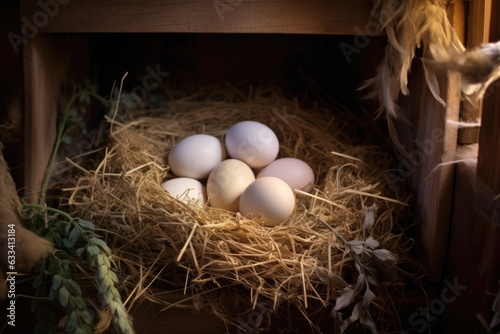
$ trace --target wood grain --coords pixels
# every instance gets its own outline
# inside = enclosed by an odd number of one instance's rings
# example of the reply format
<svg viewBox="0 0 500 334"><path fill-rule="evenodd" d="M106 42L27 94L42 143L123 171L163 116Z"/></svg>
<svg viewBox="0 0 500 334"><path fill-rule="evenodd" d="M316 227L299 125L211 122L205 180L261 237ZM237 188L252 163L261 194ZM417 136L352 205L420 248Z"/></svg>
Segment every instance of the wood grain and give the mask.
<svg viewBox="0 0 500 334"><path fill-rule="evenodd" d="M479 209L485 205L477 200L482 197L493 208L491 195L483 189L475 192L473 186L476 178L495 194L500 193L500 175L497 170L500 162L500 118L498 112L500 105L500 82L495 82L492 95L485 99L479 141L477 171L473 169L468 170L466 176L456 180L462 184L457 184L456 203L454 225L451 236L448 278L456 280L467 288L459 299L450 306L449 314L454 316L454 320L446 321L447 327L451 332L480 333L486 332L477 318L478 314L489 323L492 316L492 306L494 295L499 288L500 270L500 224L498 212ZM500 198L494 201L498 204Z"/></svg>
<svg viewBox="0 0 500 334"><path fill-rule="evenodd" d="M398 157L400 162L399 168L404 170L405 177L411 191L415 194L414 203L416 229L415 233L416 253L418 258L422 263L430 280L437 283L442 279L444 271L444 265L446 261L454 182L454 166L437 167L442 163L450 161L454 159L457 142L457 128L448 126L446 120L458 120L460 105L460 91L456 74L437 73L442 96L447 106L440 105L429 91L420 60L416 58L412 65L412 69L409 79L409 87L410 95L400 97L398 102L412 124L399 123L398 130L401 140L410 154L410 158ZM453 6L449 7L449 17L452 25L459 37L463 37L465 26L465 1L455 1Z"/></svg>
<svg viewBox="0 0 500 334"><path fill-rule="evenodd" d="M40 22L38 26L39 32L207 32L251 32L274 33L325 34L361 34L365 29L365 25L369 20L370 2L366 0L315 0L311 1L271 0L264 1L242 0L236 1L217 0L195 1L155 0L144 1L126 0L57 0L62 4L46 15L48 19L46 23L40 18L46 10L42 9L37 0L23 0L22 5L22 14L29 22Z"/></svg>
<svg viewBox="0 0 500 334"><path fill-rule="evenodd" d="M468 293L470 309L474 314L479 313L489 321L492 315L491 309L494 298L493 294L500 288L500 212L493 210L487 211L486 215L480 210L476 210L476 220L474 224L473 238L471 243L472 251L476 265L471 268L471 285ZM500 80L492 84L493 91L489 97L485 99L479 138L479 146L477 176L484 184L492 190L492 194L500 194L500 175L498 167L500 163L500 111ZM490 207L494 207L493 202L498 204L500 200L498 196L488 200Z"/></svg>
<svg viewBox="0 0 500 334"><path fill-rule="evenodd" d="M451 204L454 180L454 170L453 166L436 167L443 162L451 161L455 155L457 132L456 127L448 127L445 119L458 120L460 96L459 97L456 77L443 75L439 79L443 98L447 104L446 108L437 102L428 89L422 67L417 63L412 68L412 74L409 87L410 95L400 99L400 104L410 118L411 125L400 124L400 133L410 155L409 158L399 158L401 162L400 168L406 170L408 181L410 188L415 195L414 209L417 214L415 218L417 226L415 234L417 257L422 263L430 280L436 282L441 280L447 253L447 245L451 212Z"/></svg>
<svg viewBox="0 0 500 334"><path fill-rule="evenodd" d="M500 108L500 82L493 83L482 104L481 127L479 134L479 145L466 145L458 150L469 150L474 146L478 156L477 163L457 165L457 175L455 193L454 216L451 230L447 277L452 280L457 280L459 284L467 287L456 301L447 306L447 316L443 326L450 332L477 333L485 333L486 330L477 318L478 315L484 318L486 322L490 321L492 314L491 310L494 294L499 289L500 269L500 227L494 225L495 215L494 211L487 208L483 211L485 203L494 208L493 195L500 193L500 175L498 171L500 160L500 118L498 112ZM500 36L500 24L498 24L500 6L499 2L492 2L491 11L491 25L485 28L481 20L469 29L477 28L480 38L490 35L490 41L496 41ZM491 194L477 187L476 182L484 184ZM479 199L487 201L482 203Z"/></svg>
<svg viewBox="0 0 500 334"><path fill-rule="evenodd" d="M490 39L490 41L496 41L500 40L500 1L496 1L492 3L491 16Z"/></svg>
<svg viewBox="0 0 500 334"><path fill-rule="evenodd" d="M57 120L62 93L62 87L71 81L79 83L89 78L89 63L90 59L86 42L86 36L82 34L75 35L69 34L37 34L27 45L24 52L25 96L25 139L26 143L25 156L25 190L26 200L30 202L38 201L45 171L54 146L54 142L56 135Z"/></svg>
<svg viewBox="0 0 500 334"><path fill-rule="evenodd" d="M473 144L469 145L460 145L457 149L457 159L466 159L469 161L456 164L455 183L453 202L453 213L449 236L449 247L446 268L446 278L450 281L457 281L459 285L470 286L471 282L470 272L472 267L476 266L477 264L472 247L475 242L472 237L474 234L476 216L474 210L474 182L476 175L477 164L478 144ZM451 333L472 332L464 330L465 327L469 327L473 324L478 325L474 314L470 312L470 306L468 296L469 291L460 291L460 293L452 303L446 305L446 312L442 326L447 332Z"/></svg>
<svg viewBox="0 0 500 334"><path fill-rule="evenodd" d="M489 41L491 18L492 0L485 0L481 1L470 1L469 5L467 29L466 48L470 50L481 45ZM461 120L468 122L476 122L481 118L482 106L482 100L479 104L473 105L465 99L461 116ZM459 135L458 140L459 144L470 144L478 142L479 128L464 128L459 130Z"/></svg>
<svg viewBox="0 0 500 334"><path fill-rule="evenodd" d="M25 140L26 144L25 157L26 168L25 173L25 194L27 202L37 202L44 175L53 147L56 131L58 100L62 82L65 76L68 64L68 60L61 50L63 46L55 39L50 36L41 35L36 38L32 39L25 49L24 61L25 71L26 108L25 113Z"/></svg>

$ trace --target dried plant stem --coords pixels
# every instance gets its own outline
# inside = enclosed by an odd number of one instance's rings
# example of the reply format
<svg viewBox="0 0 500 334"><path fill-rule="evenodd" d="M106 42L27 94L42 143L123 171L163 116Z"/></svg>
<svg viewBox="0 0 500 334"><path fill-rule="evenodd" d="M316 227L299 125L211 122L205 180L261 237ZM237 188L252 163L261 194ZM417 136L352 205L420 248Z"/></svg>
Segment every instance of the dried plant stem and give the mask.
<svg viewBox="0 0 500 334"><path fill-rule="evenodd" d="M52 170L53 170L62 140L66 130L66 126L68 119L70 109L71 109L76 101L81 97L85 95L91 96L104 104L106 104L110 102L99 95L88 91L82 91L72 95L70 99L66 105L62 115L62 117L58 127L57 135L55 141L53 151L50 158L44 177L41 189L40 204L46 204L46 195L49 185L50 179L52 175Z"/></svg>

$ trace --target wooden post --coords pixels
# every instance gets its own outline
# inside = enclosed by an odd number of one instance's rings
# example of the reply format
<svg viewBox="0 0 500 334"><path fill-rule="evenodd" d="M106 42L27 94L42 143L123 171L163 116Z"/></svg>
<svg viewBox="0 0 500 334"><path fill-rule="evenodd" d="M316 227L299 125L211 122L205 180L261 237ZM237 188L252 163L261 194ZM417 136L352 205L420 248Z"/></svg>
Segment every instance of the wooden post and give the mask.
<svg viewBox="0 0 500 334"><path fill-rule="evenodd" d="M470 50L481 45L489 41L491 18L491 14L492 0L484 0L482 1L473 1L469 2L469 11L467 23L467 29L466 48ZM465 100L460 116L462 121L471 122L476 122L481 118L482 102L477 105L474 105ZM459 130L458 137L458 144L471 144L479 142L478 141L479 128L463 128Z"/></svg>
<svg viewBox="0 0 500 334"><path fill-rule="evenodd" d="M447 124L447 120L458 121L460 102L460 91L456 73L449 74L439 72L439 84L446 106L441 105L434 97L429 90L420 60L416 60L412 65L411 74L409 80L409 96L400 96L398 103L409 117L411 125L403 124L398 124L398 132L403 143L411 155L409 159L397 158L402 161L400 169L404 168L408 170L408 183L411 189L415 194L415 207L418 214L416 218L418 223L415 233L417 259L423 264L427 274L427 278L433 282L441 282L443 275L443 270L446 260L454 183L454 167L450 165L436 168L439 164L454 160L457 143L457 128ZM448 17L459 38L463 40L465 27L465 9L466 1L454 1L448 9Z"/></svg>
<svg viewBox="0 0 500 334"><path fill-rule="evenodd" d="M483 330L476 314L480 313L487 317L489 313L487 309L491 307L491 300L484 300L487 284L485 280L491 280L492 272L488 268L494 260L484 253L493 253L493 249L487 250L493 245L486 245L486 239L494 236L487 236L491 231L484 219L480 218L474 206L476 199L475 190L479 184L475 182L477 176L484 181L491 178L486 173L494 174L495 162L491 159L494 149L487 143L495 133L492 116L495 107L491 103L490 97L485 100L485 114L482 115L483 103L473 105L464 100L461 116L461 121L476 121L483 116L482 122L480 143L481 151L480 156L481 168L477 162L478 148L477 142L479 137L479 131L475 128L460 129L458 137L457 159L472 159L465 163L460 163L456 168L453 215L450 230L446 274L446 279L451 282L456 282L462 289L458 295L451 302L446 304L445 315L442 324L442 329L450 332L477 333ZM490 25L497 21L490 15L496 11L491 9L497 2L493 3L489 0L469 2L467 36L466 47L470 49L479 46L483 43L488 42L490 34Z"/></svg>
<svg viewBox="0 0 500 334"><path fill-rule="evenodd" d="M25 115L25 141L26 145L25 156L25 199L29 202L37 202L45 172L53 147L56 134L57 110L61 87L66 73L68 64L63 47L58 41L51 36L40 34L31 40L26 47L24 56L26 104Z"/></svg>
<svg viewBox="0 0 500 334"><path fill-rule="evenodd" d="M474 280L471 282L470 305L475 306L473 310L489 320L492 314L491 309L494 298L492 294L498 292L500 277L500 198L496 197L500 192L500 137L500 80L492 84L494 91L484 102L484 106L481 129L479 139L479 151L477 173L478 181L484 188L476 188L476 204L477 219L475 223L475 232L471 239L471 243L478 246L477 253L472 253L477 261L477 266L471 269Z"/></svg>
<svg viewBox="0 0 500 334"><path fill-rule="evenodd" d="M479 315L489 322L492 316L492 303L499 288L500 274L500 196L500 172L499 168L500 164L500 80L496 80L491 86L483 102L483 108L479 138L477 174L474 209L476 213L476 219L472 223L474 228L470 238L470 244L471 254L474 264L470 271L470 280L467 292L467 303L469 307L468 313L475 317ZM491 38L500 38L500 26L497 22L500 17L500 6L498 2L494 2L491 12L491 26L490 34ZM479 331L480 323L477 319L471 319L472 323L465 330L470 333Z"/></svg>

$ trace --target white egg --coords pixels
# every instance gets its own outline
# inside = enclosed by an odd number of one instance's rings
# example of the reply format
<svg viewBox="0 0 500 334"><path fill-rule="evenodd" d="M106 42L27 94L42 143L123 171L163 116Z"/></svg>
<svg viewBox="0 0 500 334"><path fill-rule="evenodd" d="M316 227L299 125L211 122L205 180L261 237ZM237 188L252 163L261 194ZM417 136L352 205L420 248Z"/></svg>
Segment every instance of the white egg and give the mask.
<svg viewBox="0 0 500 334"><path fill-rule="evenodd" d="M241 196L239 206L240 213L244 216L251 218L251 214L262 214L266 219L264 225L270 227L280 224L285 220L292 215L295 205L295 197L293 192L286 182L276 177L263 177L257 179L247 187Z"/></svg>
<svg viewBox="0 0 500 334"><path fill-rule="evenodd" d="M206 203L206 192L205 188L202 183L197 180L190 178L183 177L179 177L167 181L162 184L163 188L172 196L188 204L191 203L196 203L202 206Z"/></svg>
<svg viewBox="0 0 500 334"><path fill-rule="evenodd" d="M196 134L185 138L179 141L174 147L170 153L168 159L168 163L171 171L178 177L187 177L200 180L208 177L213 168L223 160L225 159L225 152L224 147L220 140L213 136L204 134Z"/></svg>
<svg viewBox="0 0 500 334"><path fill-rule="evenodd" d="M253 168L260 168L265 166L272 162L277 157L279 150L279 142L275 133L267 126L261 123L253 121L243 121L233 125L226 134L225 139L225 143L228 153L232 158L241 160Z"/></svg>
<svg viewBox="0 0 500 334"><path fill-rule="evenodd" d="M307 192L311 191L313 188L315 180L314 170L305 162L299 159L290 157L288 158L282 158L274 161L264 168L258 173L257 178L268 176L278 177L284 181L293 189L298 189Z"/></svg>
<svg viewBox="0 0 500 334"><path fill-rule="evenodd" d="M255 180L254 174L250 167L240 160L232 159L228 159L223 161L214 168L210 174L207 181L207 195L209 199L209 204L213 207L220 208L234 212L237 212L239 207L239 200L241 195L248 185Z"/></svg>

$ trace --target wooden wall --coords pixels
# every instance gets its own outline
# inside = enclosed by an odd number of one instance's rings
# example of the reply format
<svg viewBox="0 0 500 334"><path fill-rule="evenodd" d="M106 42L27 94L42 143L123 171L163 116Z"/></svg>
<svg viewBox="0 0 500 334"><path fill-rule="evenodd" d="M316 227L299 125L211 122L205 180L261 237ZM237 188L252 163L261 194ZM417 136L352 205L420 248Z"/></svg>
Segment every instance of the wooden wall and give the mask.
<svg viewBox="0 0 500 334"><path fill-rule="evenodd" d="M445 280L455 282L461 287L456 299L445 305L446 310L442 327L453 332L476 333L486 333L485 323L489 323L493 315L491 308L496 294L500 286L500 225L498 208L500 204L498 198L494 200L495 194L500 194L500 175L498 167L500 162L500 120L498 111L500 110L500 80L491 85L482 103L475 107L464 102L465 117L474 121L481 120L481 127L475 137L478 144L459 145L457 159L466 159L470 161L458 165L456 171L456 185L454 195L454 206ZM469 26L468 44L469 48L477 47L483 43L500 40L500 24L498 23L500 8L498 1L487 1L472 4ZM472 131L464 132L467 137Z"/></svg>

